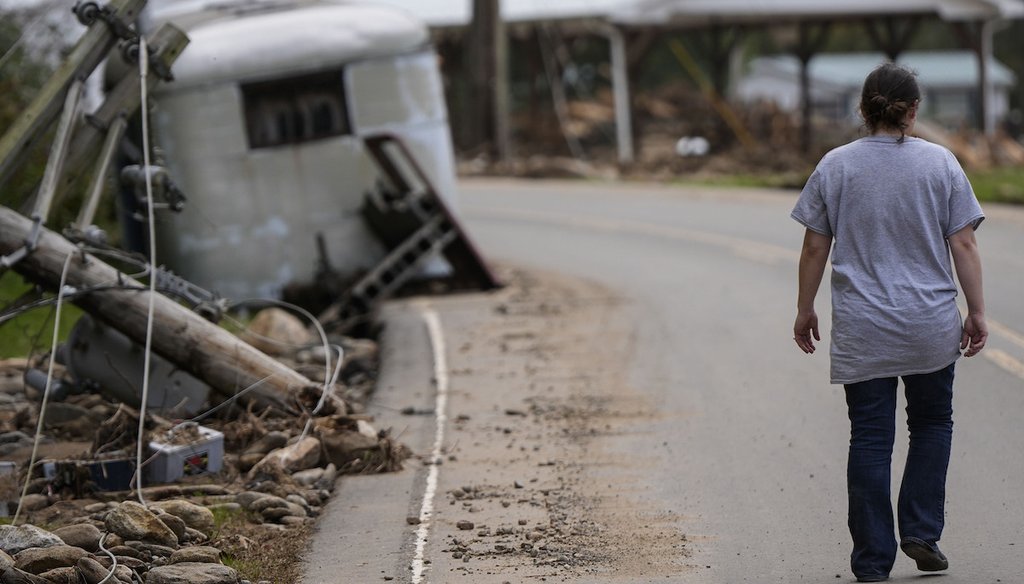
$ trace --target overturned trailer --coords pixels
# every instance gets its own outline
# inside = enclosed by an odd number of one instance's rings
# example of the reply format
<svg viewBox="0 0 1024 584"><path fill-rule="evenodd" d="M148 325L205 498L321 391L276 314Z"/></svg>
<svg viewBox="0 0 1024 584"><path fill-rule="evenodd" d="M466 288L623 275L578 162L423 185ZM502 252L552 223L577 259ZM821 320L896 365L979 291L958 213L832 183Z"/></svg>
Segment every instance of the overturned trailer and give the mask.
<svg viewBox="0 0 1024 584"><path fill-rule="evenodd" d="M164 214L157 228L158 260L193 282L229 298L278 297L287 285L310 283L326 268L345 279L369 272L387 256L390 247L365 224L361 211L366 193L378 188L382 172L365 148L365 137L387 133L399 141L445 208L456 198L453 151L437 58L429 44L427 27L406 13L389 7L326 0L279 2L207 2L164 0L151 2L144 16L144 28L170 21L186 31L192 43L175 65L175 81L155 93L154 128L168 168L189 202L180 214ZM445 262L437 260L430 265L433 271L447 270Z"/></svg>

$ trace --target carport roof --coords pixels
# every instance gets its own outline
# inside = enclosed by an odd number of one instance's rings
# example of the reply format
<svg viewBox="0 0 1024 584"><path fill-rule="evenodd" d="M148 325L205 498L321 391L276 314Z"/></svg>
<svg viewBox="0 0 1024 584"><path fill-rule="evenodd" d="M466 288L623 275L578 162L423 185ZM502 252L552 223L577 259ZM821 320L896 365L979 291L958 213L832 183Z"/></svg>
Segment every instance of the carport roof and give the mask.
<svg viewBox="0 0 1024 584"><path fill-rule="evenodd" d="M623 24L655 24L704 25L717 23L726 24L768 24L772 21L819 20L833 20L859 18L874 16L936 15L945 20L965 20L1024 17L1024 0L880 0L833 1L811 0L636 0L624 4L612 14L612 19Z"/></svg>
<svg viewBox="0 0 1024 584"><path fill-rule="evenodd" d="M670 24L698 26L715 23L763 24L778 21L814 19L827 20L892 15L936 15L947 20L964 20L994 18L1024 18L1024 0L500 0L502 15L507 22L520 22L596 18L605 19L624 24ZM472 0L370 0L374 2L400 7L412 13L433 27L465 26L470 22L472 14Z"/></svg>

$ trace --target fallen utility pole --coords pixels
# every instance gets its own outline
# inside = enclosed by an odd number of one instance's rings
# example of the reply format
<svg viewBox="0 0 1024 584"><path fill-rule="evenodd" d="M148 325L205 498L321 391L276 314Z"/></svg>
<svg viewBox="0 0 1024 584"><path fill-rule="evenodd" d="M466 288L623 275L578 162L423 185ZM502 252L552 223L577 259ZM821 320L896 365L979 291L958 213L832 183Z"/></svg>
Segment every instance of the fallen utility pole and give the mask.
<svg viewBox="0 0 1024 584"><path fill-rule="evenodd" d="M297 390L317 384L165 296L156 294L152 341L153 351L203 381L225 399L250 386L257 386L239 399L244 402L273 407L290 414L297 413L295 397ZM65 238L45 228L41 230L36 249L14 266L14 270L33 282L51 289L58 289L64 263L69 255L75 255L70 264L65 284L79 291L98 289L75 297L74 303L115 329L141 344L145 343L148 309L148 287L126 276L111 266L84 252ZM0 206L0 255L8 254L23 246L32 229L32 221L8 208Z"/></svg>

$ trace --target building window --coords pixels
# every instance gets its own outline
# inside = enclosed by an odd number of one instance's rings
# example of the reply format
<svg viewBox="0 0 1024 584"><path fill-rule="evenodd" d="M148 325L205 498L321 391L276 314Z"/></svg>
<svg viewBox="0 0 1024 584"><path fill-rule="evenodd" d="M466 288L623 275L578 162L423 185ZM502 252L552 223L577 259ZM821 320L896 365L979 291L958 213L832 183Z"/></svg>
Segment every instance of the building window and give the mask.
<svg viewBox="0 0 1024 584"><path fill-rule="evenodd" d="M342 71L331 72L242 85L248 142L251 148L262 148L301 143L351 133L345 100Z"/></svg>

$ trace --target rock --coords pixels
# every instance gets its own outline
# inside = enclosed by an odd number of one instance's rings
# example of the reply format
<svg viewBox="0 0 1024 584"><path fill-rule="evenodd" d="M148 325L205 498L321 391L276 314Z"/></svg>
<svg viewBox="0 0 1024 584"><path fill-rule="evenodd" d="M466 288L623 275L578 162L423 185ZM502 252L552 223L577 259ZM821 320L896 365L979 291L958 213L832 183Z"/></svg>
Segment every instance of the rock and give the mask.
<svg viewBox="0 0 1024 584"><path fill-rule="evenodd" d="M312 469L302 470L292 474L292 479L301 485L307 487L312 486L323 477L325 470L321 468L310 468Z"/></svg>
<svg viewBox="0 0 1024 584"><path fill-rule="evenodd" d="M169 564L188 562L199 563L212 563L217 564L221 563L220 556L221 553L219 549L209 546L190 546L175 551L168 559Z"/></svg>
<svg viewBox="0 0 1024 584"><path fill-rule="evenodd" d="M253 452L251 453L245 453L239 456L238 463L239 469L243 472L247 472L250 470L263 459L266 455L265 453Z"/></svg>
<svg viewBox="0 0 1024 584"><path fill-rule="evenodd" d="M288 502L286 500L276 496L264 493L262 497L253 501L248 507L249 510L257 513L261 513L265 510L272 508L283 508L288 506Z"/></svg>
<svg viewBox="0 0 1024 584"><path fill-rule="evenodd" d="M249 509L255 501L268 496L268 494L254 491L244 491L235 495L236 502L244 508Z"/></svg>
<svg viewBox="0 0 1024 584"><path fill-rule="evenodd" d="M64 545L63 541L56 535L32 525L25 524L15 527L8 525L0 525L0 550L13 555L30 548L42 548L60 545Z"/></svg>
<svg viewBox="0 0 1024 584"><path fill-rule="evenodd" d="M19 570L12 566L0 572L0 581L4 584L53 584L50 581L35 575Z"/></svg>
<svg viewBox="0 0 1024 584"><path fill-rule="evenodd" d="M180 486L176 485L160 485L162 486L149 487L144 489L144 498L148 501L157 501L175 498L179 498L183 496L183 494Z"/></svg>
<svg viewBox="0 0 1024 584"><path fill-rule="evenodd" d="M49 570L39 576L54 584L80 584L79 575L75 567L62 567Z"/></svg>
<svg viewBox="0 0 1024 584"><path fill-rule="evenodd" d="M24 511L36 511L48 507L50 503L48 498L46 495L38 494L30 494L22 498L22 507Z"/></svg>
<svg viewBox="0 0 1024 584"><path fill-rule="evenodd" d="M10 567L14 566L14 559L8 554L0 549L0 572Z"/></svg>
<svg viewBox="0 0 1024 584"><path fill-rule="evenodd" d="M456 527L461 530L472 530L475 526L473 522L465 520L461 520L457 522Z"/></svg>
<svg viewBox="0 0 1024 584"><path fill-rule="evenodd" d="M42 548L30 548L22 551L14 556L15 565L17 569L35 574L41 574L47 571L62 567L74 567L79 559L88 555L85 550L77 547L65 545L58 545Z"/></svg>
<svg viewBox="0 0 1024 584"><path fill-rule="evenodd" d="M178 539L179 543L185 540L187 527L184 521L175 515L165 512L157 515L158 519L173 531Z"/></svg>
<svg viewBox="0 0 1024 584"><path fill-rule="evenodd" d="M193 528L189 527L186 530L186 535L187 541L194 543L200 543L208 541L210 536L209 536L203 532Z"/></svg>
<svg viewBox="0 0 1024 584"><path fill-rule="evenodd" d="M292 516L283 516L279 521L280 524L286 526L294 526L307 524L311 522L312 520L308 518Z"/></svg>
<svg viewBox="0 0 1024 584"><path fill-rule="evenodd" d="M239 337L265 353L272 356L292 353L301 346L309 344L313 341L313 337L299 318L280 308L267 308L259 312L254 318L246 330Z"/></svg>
<svg viewBox="0 0 1024 584"><path fill-rule="evenodd" d="M142 560L148 560L152 558L152 554L148 553L127 545L122 545L112 546L105 544L109 552L119 557L123 556L130 557Z"/></svg>
<svg viewBox="0 0 1024 584"><path fill-rule="evenodd" d="M0 444L16 444L19 446L29 445L33 443L33 438L20 431L11 431L9 432L0 433Z"/></svg>
<svg viewBox="0 0 1024 584"><path fill-rule="evenodd" d="M330 431L321 432L321 441L328 461L338 467L344 466L355 459L366 458L368 453L378 451L380 442L376 436L371 437L356 431L346 430Z"/></svg>
<svg viewBox="0 0 1024 584"><path fill-rule="evenodd" d="M96 560L87 556L78 560L76 567L82 575L87 584L97 584L105 579L109 570Z"/></svg>
<svg viewBox="0 0 1024 584"><path fill-rule="evenodd" d="M145 559L145 556L153 557L166 558L170 556L174 552L176 548L140 541L131 541L126 544L144 555L139 559Z"/></svg>
<svg viewBox="0 0 1024 584"><path fill-rule="evenodd" d="M322 448L319 440L314 437L306 437L298 442L270 452L249 471L250 477L254 477L262 472L272 473L277 469L289 473L309 469L317 466L322 456Z"/></svg>
<svg viewBox="0 0 1024 584"><path fill-rule="evenodd" d="M163 501L151 504L154 507L164 511L181 519L187 527L195 529L203 533L208 536L212 534L216 526L213 513L206 507L181 499L175 499L173 500Z"/></svg>
<svg viewBox="0 0 1024 584"><path fill-rule="evenodd" d="M219 512L231 514L241 512L243 508L238 502L224 502L222 503L218 503L207 505L207 508L211 510L211 512L215 514L219 511Z"/></svg>
<svg viewBox="0 0 1024 584"><path fill-rule="evenodd" d="M94 503L92 504L86 505L83 509L86 513L93 514L105 512L109 509L109 505L106 503Z"/></svg>
<svg viewBox="0 0 1024 584"><path fill-rule="evenodd" d="M421 522L420 518L416 516L407 516L406 521L408 525L419 525Z"/></svg>
<svg viewBox="0 0 1024 584"><path fill-rule="evenodd" d="M323 474L316 482L313 486L317 489L333 490L337 477L337 468L333 463L329 463L324 469Z"/></svg>
<svg viewBox="0 0 1024 584"><path fill-rule="evenodd" d="M155 515L140 504L132 501L126 501L121 503L107 514L105 520L105 525L108 531L114 532L126 540L140 540L174 548L179 544L178 539L174 532L162 522Z"/></svg>
<svg viewBox="0 0 1024 584"><path fill-rule="evenodd" d="M53 534L61 538L67 545L79 547L89 552L96 552L99 548L99 541L102 534L97 527L89 523L80 523L62 527L54 530Z"/></svg>
<svg viewBox="0 0 1024 584"><path fill-rule="evenodd" d="M100 420L94 413L87 409L70 403L55 401L51 401L47 406L44 421L44 427L60 427L83 421L88 425L93 425L98 424Z"/></svg>
<svg viewBox="0 0 1024 584"><path fill-rule="evenodd" d="M152 568L148 573L146 579L146 584L238 584L239 578L238 573L230 567L218 564L186 562Z"/></svg>
<svg viewBox="0 0 1024 584"><path fill-rule="evenodd" d="M255 442L251 444L243 450L243 454L248 454L253 453L262 456L276 449L284 447L288 443L289 436L287 433L279 431L274 431L266 433Z"/></svg>

